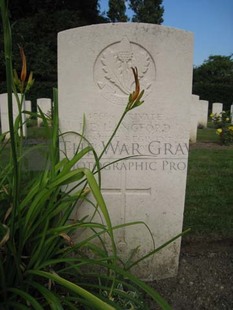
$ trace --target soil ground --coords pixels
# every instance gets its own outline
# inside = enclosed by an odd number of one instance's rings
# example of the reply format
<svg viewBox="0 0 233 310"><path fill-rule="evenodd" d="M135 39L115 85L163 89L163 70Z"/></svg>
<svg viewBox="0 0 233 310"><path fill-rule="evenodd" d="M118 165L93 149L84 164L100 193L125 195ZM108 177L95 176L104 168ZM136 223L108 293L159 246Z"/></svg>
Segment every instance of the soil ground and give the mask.
<svg viewBox="0 0 233 310"><path fill-rule="evenodd" d="M223 240L212 240L207 241L202 239L198 240L192 240L183 242L181 250L179 270L178 275L173 278L166 279L151 283L151 286L155 288L169 303L174 310L233 310L233 239ZM151 305L151 310L161 309L154 305Z"/></svg>

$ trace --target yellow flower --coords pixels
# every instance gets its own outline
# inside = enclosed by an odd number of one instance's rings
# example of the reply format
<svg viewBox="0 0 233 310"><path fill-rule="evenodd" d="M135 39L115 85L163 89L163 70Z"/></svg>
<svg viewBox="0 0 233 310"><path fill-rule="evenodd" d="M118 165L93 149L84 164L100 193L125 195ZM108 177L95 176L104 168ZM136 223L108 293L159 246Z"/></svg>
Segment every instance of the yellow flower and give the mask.
<svg viewBox="0 0 233 310"><path fill-rule="evenodd" d="M216 134L220 135L222 133L222 129L220 128L219 127L216 131Z"/></svg>
<svg viewBox="0 0 233 310"><path fill-rule="evenodd" d="M229 126L228 129L231 131L233 131L233 126Z"/></svg>

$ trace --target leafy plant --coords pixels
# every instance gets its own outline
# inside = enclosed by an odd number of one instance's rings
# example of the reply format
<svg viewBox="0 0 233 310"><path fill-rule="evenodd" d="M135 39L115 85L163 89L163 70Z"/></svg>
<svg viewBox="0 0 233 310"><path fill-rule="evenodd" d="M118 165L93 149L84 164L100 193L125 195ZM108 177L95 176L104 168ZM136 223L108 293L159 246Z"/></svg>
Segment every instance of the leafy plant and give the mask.
<svg viewBox="0 0 233 310"><path fill-rule="evenodd" d="M110 217L98 183L101 177L99 161L110 143L126 114L132 109L142 104L143 91L141 91L136 68L132 68L135 80L135 90L129 97L128 103L117 126L99 157L90 144L80 151L79 147L71 160L66 157L60 158L59 145L58 104L57 90L53 90L53 126L50 128L50 119L39 109L38 117L42 118L48 143L47 148L45 166L42 171L28 171L24 166L25 160L34 152L41 149L44 145L36 145L25 149L22 131L22 100L33 83L32 74L27 77L26 58L23 49L19 49L22 60L22 69L20 78L12 69L11 35L7 9L3 0L0 1L3 20L9 113L10 139L6 139L5 132L0 137L0 287L0 308L5 310L14 309L120 309L148 309L143 295L149 296L164 309L171 309L166 301L161 298L159 294L143 282L130 273L130 268L156 252L180 236L175 237L164 245L125 267L118 256L114 238L114 230L120 228L112 226ZM69 222L70 216L78 201L89 200L87 196L90 191L95 199L94 212L101 212L104 222L103 224L82 218ZM95 164L93 171L86 168L75 168L76 164L90 152L94 154ZM75 243L72 236L84 229L88 229L91 234L85 239ZM12 91L17 98L19 114L14 123L12 109ZM108 235L111 245L111 249L107 250L103 235ZM63 189L67 186L71 186L74 190L68 192ZM144 223L127 223L124 226ZM86 138L80 133L81 140ZM21 97L16 93L20 89Z"/></svg>

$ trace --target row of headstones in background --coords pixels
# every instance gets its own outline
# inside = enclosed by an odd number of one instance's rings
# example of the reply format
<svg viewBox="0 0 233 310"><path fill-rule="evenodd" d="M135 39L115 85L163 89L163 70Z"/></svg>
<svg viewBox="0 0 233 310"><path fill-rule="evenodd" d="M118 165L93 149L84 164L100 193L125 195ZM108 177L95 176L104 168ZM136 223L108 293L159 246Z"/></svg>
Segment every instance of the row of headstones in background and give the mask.
<svg viewBox="0 0 233 310"><path fill-rule="evenodd" d="M52 102L50 98L41 98L37 99L37 107L40 107L41 111L47 116L51 116L52 110ZM38 117L37 120L38 127L40 126L43 121L42 118ZM39 111L37 108L37 112L39 113Z"/></svg>
<svg viewBox="0 0 233 310"><path fill-rule="evenodd" d="M202 126L203 128L207 127L208 119L208 112L209 102L205 100L200 100L198 95L192 95L191 98L190 117L190 141L191 143L195 143L197 138L197 130L198 126Z"/></svg>
<svg viewBox="0 0 233 310"><path fill-rule="evenodd" d="M213 103L212 106L212 114L220 114L223 110L223 104L221 103Z"/></svg>
<svg viewBox="0 0 233 310"><path fill-rule="evenodd" d="M8 107L8 97L7 93L3 93L5 94L0 94L0 111L1 127L1 131L2 133L7 132L9 132L9 126ZM12 99L13 112L13 116L14 122L19 113L18 112L18 104L15 96L13 94ZM27 129L25 121L26 121L26 115L24 114L22 114L23 130L23 135L26 136L27 134ZM25 109L25 101L23 101L22 106L23 104L23 109ZM9 137L9 133L7 133L6 137ZM21 94L18 94L20 100L20 98Z"/></svg>
<svg viewBox="0 0 233 310"><path fill-rule="evenodd" d="M190 125L191 127L190 134L190 138L191 142L195 142L197 130L197 125L200 124L205 127L207 123L207 115L208 107L206 101L200 100L198 95L192 95L191 110L191 121ZM1 114L2 132L5 132L9 130L8 121L7 94L1 94L0 101L0 109L2 105ZM51 110L51 99L47 98L37 98L37 104L40 108L45 114L49 114ZM31 102L30 100L25 100L23 104L23 110L30 112L32 111ZM212 113L220 113L222 110L222 104L218 103L214 103L213 106ZM14 110L13 108L14 120L17 115L18 111L17 104L15 97L13 95L13 104ZM23 113L23 123L29 115ZM38 127L41 125L42 119L38 117ZM26 137L26 126L23 126L23 132Z"/></svg>
<svg viewBox="0 0 233 310"><path fill-rule="evenodd" d="M207 127L208 113L208 101L203 100L199 100L199 96L195 95L192 95L190 115L190 142L194 143L196 142L197 132L198 125L202 125L203 127ZM7 94L0 94L0 117L2 132L5 132L9 130L8 121ZM52 104L51 99L47 98L37 98L37 104L43 112L48 116L51 112ZM212 103L212 113L220 114L223 110L223 103ZM23 104L23 110L30 112L32 111L31 102L30 100L25 100ZM17 115L18 109L16 100L13 95L13 102L14 110L13 108L14 120ZM231 123L233 123L233 105L231 105L230 116L231 114ZM42 120L41 118L37 118L38 127L41 127ZM27 129L24 124L23 129L24 136L28 135L27 134ZM23 123L30 115L23 115Z"/></svg>
<svg viewBox="0 0 233 310"><path fill-rule="evenodd" d="M212 114L220 114L223 110L223 104L221 103L213 103L212 108ZM233 124L233 103L230 108L230 116L231 124Z"/></svg>
<svg viewBox="0 0 233 310"><path fill-rule="evenodd" d="M0 94L0 113L1 127L1 131L2 133L7 132L9 131L8 110L8 100L6 92L5 94ZM43 113L47 115L51 114L52 103L51 99L47 98L41 98L37 99L37 107L39 106ZM23 135L27 137L27 132L26 119L30 116L22 112L23 130ZM17 101L14 95L13 96L13 112L14 122L18 114L18 108ZM25 111L30 112L32 111L31 102L30 100L24 100L22 110ZM42 119L38 117L37 120L38 127L42 124ZM18 94L20 99L21 94Z"/></svg>
<svg viewBox="0 0 233 310"><path fill-rule="evenodd" d="M192 95L191 101L190 116L191 117L190 124L190 141L191 143L195 143L197 138L197 129L200 124L203 128L207 128L208 119L208 110L209 102L204 100L199 100L199 96L195 95ZM220 114L223 110L223 104L221 103L213 103L212 106L212 113L215 114ZM233 123L233 105L231 105L230 111L231 123Z"/></svg>
<svg viewBox="0 0 233 310"><path fill-rule="evenodd" d="M195 95L192 95L191 98L190 115L190 141L191 143L195 143L197 138L197 130L199 115L199 96Z"/></svg>
<svg viewBox="0 0 233 310"><path fill-rule="evenodd" d="M52 100L49 98L38 98L36 101L38 115L39 113L40 115L38 107L41 109L41 110L45 115L46 116L50 117L52 112ZM27 111L31 112L32 110L31 101L27 100L25 102L25 111ZM37 118L37 123L38 127L40 127L43 121L42 118L38 117ZM28 117L28 115L25 116Z"/></svg>

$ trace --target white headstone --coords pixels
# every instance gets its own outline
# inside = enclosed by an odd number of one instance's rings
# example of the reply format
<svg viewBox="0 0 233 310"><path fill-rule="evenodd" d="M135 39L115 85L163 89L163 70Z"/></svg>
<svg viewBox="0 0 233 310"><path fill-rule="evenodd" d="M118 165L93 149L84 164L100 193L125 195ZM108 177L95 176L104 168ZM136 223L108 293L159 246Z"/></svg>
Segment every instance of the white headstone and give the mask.
<svg viewBox="0 0 233 310"><path fill-rule="evenodd" d="M9 131L9 127L8 110L8 94L6 93L2 94L0 94L0 106L1 126L1 132L4 133ZM14 122L19 113L17 101L15 96L12 93L13 107L13 116ZM27 133L26 122L26 117L24 113L22 113L23 130L23 134L25 137ZM23 101L22 111L26 110L25 109L25 101ZM21 94L18 94L20 100L21 97ZM6 137L9 137L9 134L7 134Z"/></svg>
<svg viewBox="0 0 233 310"><path fill-rule="evenodd" d="M141 155L110 166L102 171L102 189L114 225L135 221L143 221L151 228L156 248L182 231L187 165L189 133L189 106L192 84L192 56L193 42L191 33L157 25L132 23L95 25L73 29L58 33L58 71L60 126L63 133L71 129L81 133L83 114L87 115L85 135L94 145L99 154L111 134L126 106L129 94L135 88L131 67L138 66L141 88L145 89L144 104L140 107L129 112L126 116L112 143L101 160L102 165L129 155ZM137 275L148 280L173 276L177 273L180 245L181 240L179 239L137 267L136 271ZM137 225L115 231L116 241L120 256L124 259L130 255L131 250L138 248L138 256L140 257L153 249L153 243L149 233L145 226ZM66 136L68 154L72 155L78 142L73 136ZM79 218L92 214L94 210L84 205L77 212ZM90 154L80 165L93 168L93 159Z"/></svg>
<svg viewBox="0 0 233 310"><path fill-rule="evenodd" d="M45 115L46 116L50 117L51 115L52 103L50 98L41 98L37 99L37 110L38 114L39 112L38 105L39 107ZM38 127L40 126L42 122L42 118L40 118L38 117L37 121Z"/></svg>
<svg viewBox="0 0 233 310"><path fill-rule="evenodd" d="M223 108L223 104L221 103L213 103L212 106L212 113L215 114L220 114L222 112Z"/></svg>
<svg viewBox="0 0 233 310"><path fill-rule="evenodd" d="M31 105L31 101L29 100L25 100L25 111L30 112L32 112ZM26 114L26 118L29 118L31 116L28 114Z"/></svg>
<svg viewBox="0 0 233 310"><path fill-rule="evenodd" d="M25 100L25 111L31 112L32 111L31 106L31 101L29 100Z"/></svg>
<svg viewBox="0 0 233 310"><path fill-rule="evenodd" d="M233 105L231 105L230 109L231 123L232 125L233 123Z"/></svg>
<svg viewBox="0 0 233 310"><path fill-rule="evenodd" d="M199 111L198 124L204 127L207 127L208 119L208 112L209 102L205 100L199 100Z"/></svg>
<svg viewBox="0 0 233 310"><path fill-rule="evenodd" d="M198 124L199 106L199 96L197 95L192 95L191 99L190 116L190 141L191 143L195 143L197 138L197 130Z"/></svg>

